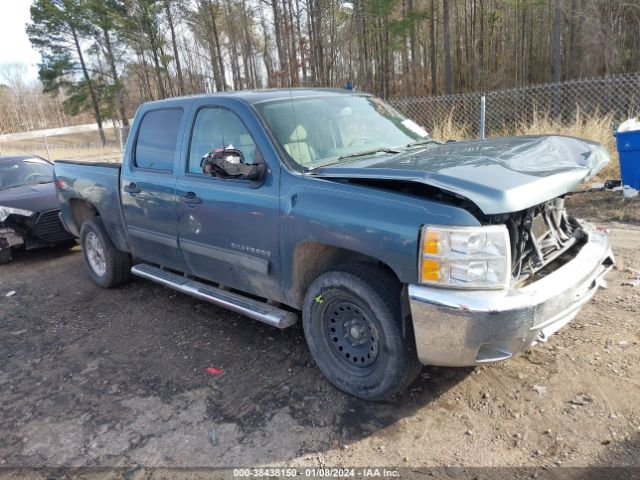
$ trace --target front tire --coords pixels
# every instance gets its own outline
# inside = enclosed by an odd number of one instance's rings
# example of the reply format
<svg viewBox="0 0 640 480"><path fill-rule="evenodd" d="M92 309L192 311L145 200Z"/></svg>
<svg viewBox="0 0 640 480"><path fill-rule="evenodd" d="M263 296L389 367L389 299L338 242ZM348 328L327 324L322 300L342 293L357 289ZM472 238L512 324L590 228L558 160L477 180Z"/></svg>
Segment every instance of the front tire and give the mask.
<svg viewBox="0 0 640 480"><path fill-rule="evenodd" d="M390 272L374 265L357 263L348 265L323 274L314 281L306 293L303 306L303 326L307 343L314 359L319 368L334 385L345 392L365 400L383 400L402 390L415 380L421 369L416 352L415 341L410 322L405 325L401 317L401 285Z"/></svg>
<svg viewBox="0 0 640 480"><path fill-rule="evenodd" d="M83 222L80 234L80 240L86 267L93 281L104 288L111 288L119 286L127 282L130 278L131 262L131 256L127 253L117 249L106 232L102 221L98 216Z"/></svg>

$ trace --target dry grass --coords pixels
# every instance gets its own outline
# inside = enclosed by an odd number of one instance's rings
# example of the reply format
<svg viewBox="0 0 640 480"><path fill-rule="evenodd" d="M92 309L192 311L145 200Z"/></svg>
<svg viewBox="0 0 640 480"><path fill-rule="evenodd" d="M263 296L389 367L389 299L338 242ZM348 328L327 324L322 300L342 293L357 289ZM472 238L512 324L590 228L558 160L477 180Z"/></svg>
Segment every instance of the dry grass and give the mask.
<svg viewBox="0 0 640 480"><path fill-rule="evenodd" d="M95 148L53 148L48 151L44 148L16 149L12 148L2 149L2 155L36 155L54 162L58 160L77 160L101 162L106 161L115 163L121 161L122 153L116 146L112 148L108 147L104 148L97 147Z"/></svg>
<svg viewBox="0 0 640 480"><path fill-rule="evenodd" d="M117 138L113 129L105 129L105 136L108 145L102 148L98 132L78 132L71 134L59 135L47 137L48 151L43 137L0 143L0 151L2 155L21 154L27 154L38 155L46 159L53 161L64 159L72 159L91 161L120 161L121 157L120 147Z"/></svg>
<svg viewBox="0 0 640 480"><path fill-rule="evenodd" d="M471 125L472 124L464 124L458 123L453 120L453 114L450 114L445 121L433 127L430 133L433 138L443 140L460 140L476 138L476 136Z"/></svg>

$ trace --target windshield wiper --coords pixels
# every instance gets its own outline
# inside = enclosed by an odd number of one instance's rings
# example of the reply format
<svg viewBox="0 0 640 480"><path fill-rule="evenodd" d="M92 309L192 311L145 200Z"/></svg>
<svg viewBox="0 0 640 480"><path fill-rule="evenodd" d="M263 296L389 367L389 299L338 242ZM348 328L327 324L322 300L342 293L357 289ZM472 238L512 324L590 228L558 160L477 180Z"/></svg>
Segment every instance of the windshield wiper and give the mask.
<svg viewBox="0 0 640 480"><path fill-rule="evenodd" d="M354 153L341 156L334 160L321 164L309 169L309 171L313 171L321 168L338 164L343 163L342 160L360 157L364 156L371 155L378 153L400 153L402 147L381 147L379 148L371 149L364 151Z"/></svg>
<svg viewBox="0 0 640 480"><path fill-rule="evenodd" d="M378 153L400 153L401 150L399 148L383 147L379 147L381 148L376 148L354 153L345 155L338 157L338 160L353 158L364 156L371 155Z"/></svg>
<svg viewBox="0 0 640 480"><path fill-rule="evenodd" d="M413 142L410 143L405 146L408 147L412 147L424 145L432 144L436 143L437 144L441 143L436 140L431 138L429 139L425 139Z"/></svg>
<svg viewBox="0 0 640 480"><path fill-rule="evenodd" d="M321 168L338 164L343 163L342 160L356 158L369 155L373 155L377 153L389 153L393 154L400 153L404 147L381 147L345 155L341 156L336 159L313 167L308 170L313 171Z"/></svg>

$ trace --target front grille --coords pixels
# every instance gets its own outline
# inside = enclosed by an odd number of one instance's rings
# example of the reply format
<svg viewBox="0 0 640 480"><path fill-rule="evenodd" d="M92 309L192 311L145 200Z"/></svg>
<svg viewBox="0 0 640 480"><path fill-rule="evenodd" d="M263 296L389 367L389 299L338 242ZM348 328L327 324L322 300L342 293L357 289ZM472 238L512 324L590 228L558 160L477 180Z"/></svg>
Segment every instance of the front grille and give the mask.
<svg viewBox="0 0 640 480"><path fill-rule="evenodd" d="M538 240L542 240L550 231L546 222L542 214L537 214L534 218L530 229L533 236Z"/></svg>
<svg viewBox="0 0 640 480"><path fill-rule="evenodd" d="M36 237L43 242L48 243L59 243L73 238L72 235L65 230L59 216L59 209L45 211L39 215L34 226L33 232Z"/></svg>
<svg viewBox="0 0 640 480"><path fill-rule="evenodd" d="M582 238L582 232L578 223L566 214L563 198L558 198L527 210L517 217L512 217L507 224L512 242L513 275L515 282L522 282L529 278L566 252Z"/></svg>

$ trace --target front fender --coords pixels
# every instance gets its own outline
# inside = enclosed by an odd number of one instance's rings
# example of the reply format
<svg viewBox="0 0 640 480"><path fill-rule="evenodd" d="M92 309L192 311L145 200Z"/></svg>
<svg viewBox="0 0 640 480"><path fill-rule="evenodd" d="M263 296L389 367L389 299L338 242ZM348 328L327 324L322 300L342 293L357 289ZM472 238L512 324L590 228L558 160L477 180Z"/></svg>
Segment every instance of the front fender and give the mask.
<svg viewBox="0 0 640 480"><path fill-rule="evenodd" d="M281 224L281 249L283 253L283 283L286 291L291 291L294 283L293 274L294 264L293 253L303 243L314 243L347 250L378 260L388 266L403 284L415 283L417 279L417 258L420 227L426 224L468 226L479 225L479 221L469 212L461 208L423 198L381 189L315 178L284 174L282 183Z"/></svg>

